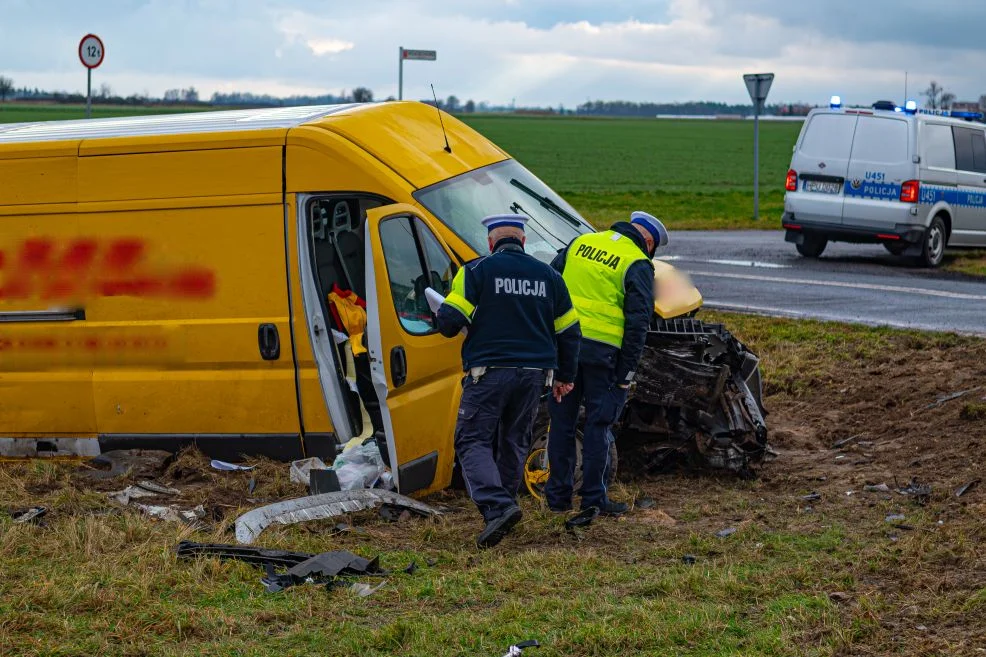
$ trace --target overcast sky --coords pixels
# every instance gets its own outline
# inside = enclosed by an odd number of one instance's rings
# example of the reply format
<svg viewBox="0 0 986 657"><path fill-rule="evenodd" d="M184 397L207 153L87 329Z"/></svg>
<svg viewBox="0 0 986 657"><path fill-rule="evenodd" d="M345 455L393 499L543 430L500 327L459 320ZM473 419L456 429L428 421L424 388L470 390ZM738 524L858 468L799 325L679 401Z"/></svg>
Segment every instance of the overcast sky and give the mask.
<svg viewBox="0 0 986 657"><path fill-rule="evenodd" d="M983 0L827 0L808 3L787 0L144 0L0 0L0 72L22 86L85 92L85 74L77 58L78 41L87 31L97 33L106 42L106 60L94 74L94 87L107 82L115 93L161 95L166 89L194 85L205 99L217 90L276 94L337 93L368 85L379 99L396 94L398 46L438 50L438 61L405 64L405 98L429 97L428 83L434 83L439 96L522 105L573 106L588 99L652 101L708 100L748 103L741 73L767 71L777 74L768 101L824 103L836 92L848 103L869 103L879 98L903 102L905 70L909 72L909 96L914 97L934 78L963 100L986 94L986 5Z"/></svg>

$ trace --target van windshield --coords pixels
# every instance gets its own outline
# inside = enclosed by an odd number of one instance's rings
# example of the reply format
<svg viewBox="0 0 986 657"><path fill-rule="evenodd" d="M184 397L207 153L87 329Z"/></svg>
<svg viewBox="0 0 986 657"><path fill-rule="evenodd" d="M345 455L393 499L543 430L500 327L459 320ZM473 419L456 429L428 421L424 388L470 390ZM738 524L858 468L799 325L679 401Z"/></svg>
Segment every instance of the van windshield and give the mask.
<svg viewBox="0 0 986 657"><path fill-rule="evenodd" d="M579 235L593 231L591 227L571 206L528 170L514 160L508 160L462 174L418 191L413 197L450 228L479 254L487 253L487 232L480 221L488 215L510 213L526 215L529 219L526 232L527 237L525 250L542 261L549 262L557 252Z"/></svg>

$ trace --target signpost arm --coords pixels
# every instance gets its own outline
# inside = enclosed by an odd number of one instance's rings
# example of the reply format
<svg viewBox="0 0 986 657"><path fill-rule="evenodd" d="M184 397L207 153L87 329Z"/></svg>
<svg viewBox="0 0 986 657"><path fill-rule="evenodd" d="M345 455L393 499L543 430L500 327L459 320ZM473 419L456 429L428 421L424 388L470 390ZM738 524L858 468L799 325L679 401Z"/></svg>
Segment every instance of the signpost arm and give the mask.
<svg viewBox="0 0 986 657"><path fill-rule="evenodd" d="M759 220L759 126L760 100L754 101L754 220ZM758 79L757 84L757 98L760 98L760 82Z"/></svg>
<svg viewBox="0 0 986 657"><path fill-rule="evenodd" d="M398 100L403 100L403 63L404 59L403 54L403 48L402 45L399 49L399 72L398 95Z"/></svg>
<svg viewBox="0 0 986 657"><path fill-rule="evenodd" d="M91 118L91 87L92 69L87 67L87 90L86 113L86 117L87 119Z"/></svg>

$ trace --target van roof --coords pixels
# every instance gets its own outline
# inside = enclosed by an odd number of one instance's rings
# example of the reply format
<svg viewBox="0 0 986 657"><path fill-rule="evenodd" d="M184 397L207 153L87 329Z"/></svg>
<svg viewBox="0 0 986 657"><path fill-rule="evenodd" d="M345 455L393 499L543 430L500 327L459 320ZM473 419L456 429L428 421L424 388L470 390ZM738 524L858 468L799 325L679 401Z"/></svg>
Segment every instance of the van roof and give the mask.
<svg viewBox="0 0 986 657"><path fill-rule="evenodd" d="M289 128L334 114L360 107L359 104L329 105L218 111L208 111L93 119L30 122L24 123L0 124L0 143L20 143L139 136L170 135L216 132L230 132L247 130Z"/></svg>
<svg viewBox="0 0 986 657"><path fill-rule="evenodd" d="M963 126L980 126L984 124L968 119L933 113L925 110L920 110L916 113L863 107L838 108L822 107L813 109L809 112L809 116L817 114L836 114L863 115L888 118L898 118L908 120L918 119L923 120L933 119L937 122L941 121L949 124Z"/></svg>

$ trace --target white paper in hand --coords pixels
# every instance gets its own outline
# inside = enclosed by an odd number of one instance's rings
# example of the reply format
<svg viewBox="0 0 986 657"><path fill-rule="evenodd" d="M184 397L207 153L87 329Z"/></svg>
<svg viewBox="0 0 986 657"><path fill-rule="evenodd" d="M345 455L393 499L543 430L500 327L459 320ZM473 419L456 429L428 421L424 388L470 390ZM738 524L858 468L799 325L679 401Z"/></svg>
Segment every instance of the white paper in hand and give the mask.
<svg viewBox="0 0 986 657"><path fill-rule="evenodd" d="M428 303L429 307L433 313L437 314L440 307L446 298L431 287L426 287L425 292L425 296ZM467 333L467 328L463 327L460 332L465 336Z"/></svg>
<svg viewBox="0 0 986 657"><path fill-rule="evenodd" d="M431 287L427 287L425 290L425 295L430 309L433 313L437 313L445 298L439 293Z"/></svg>

